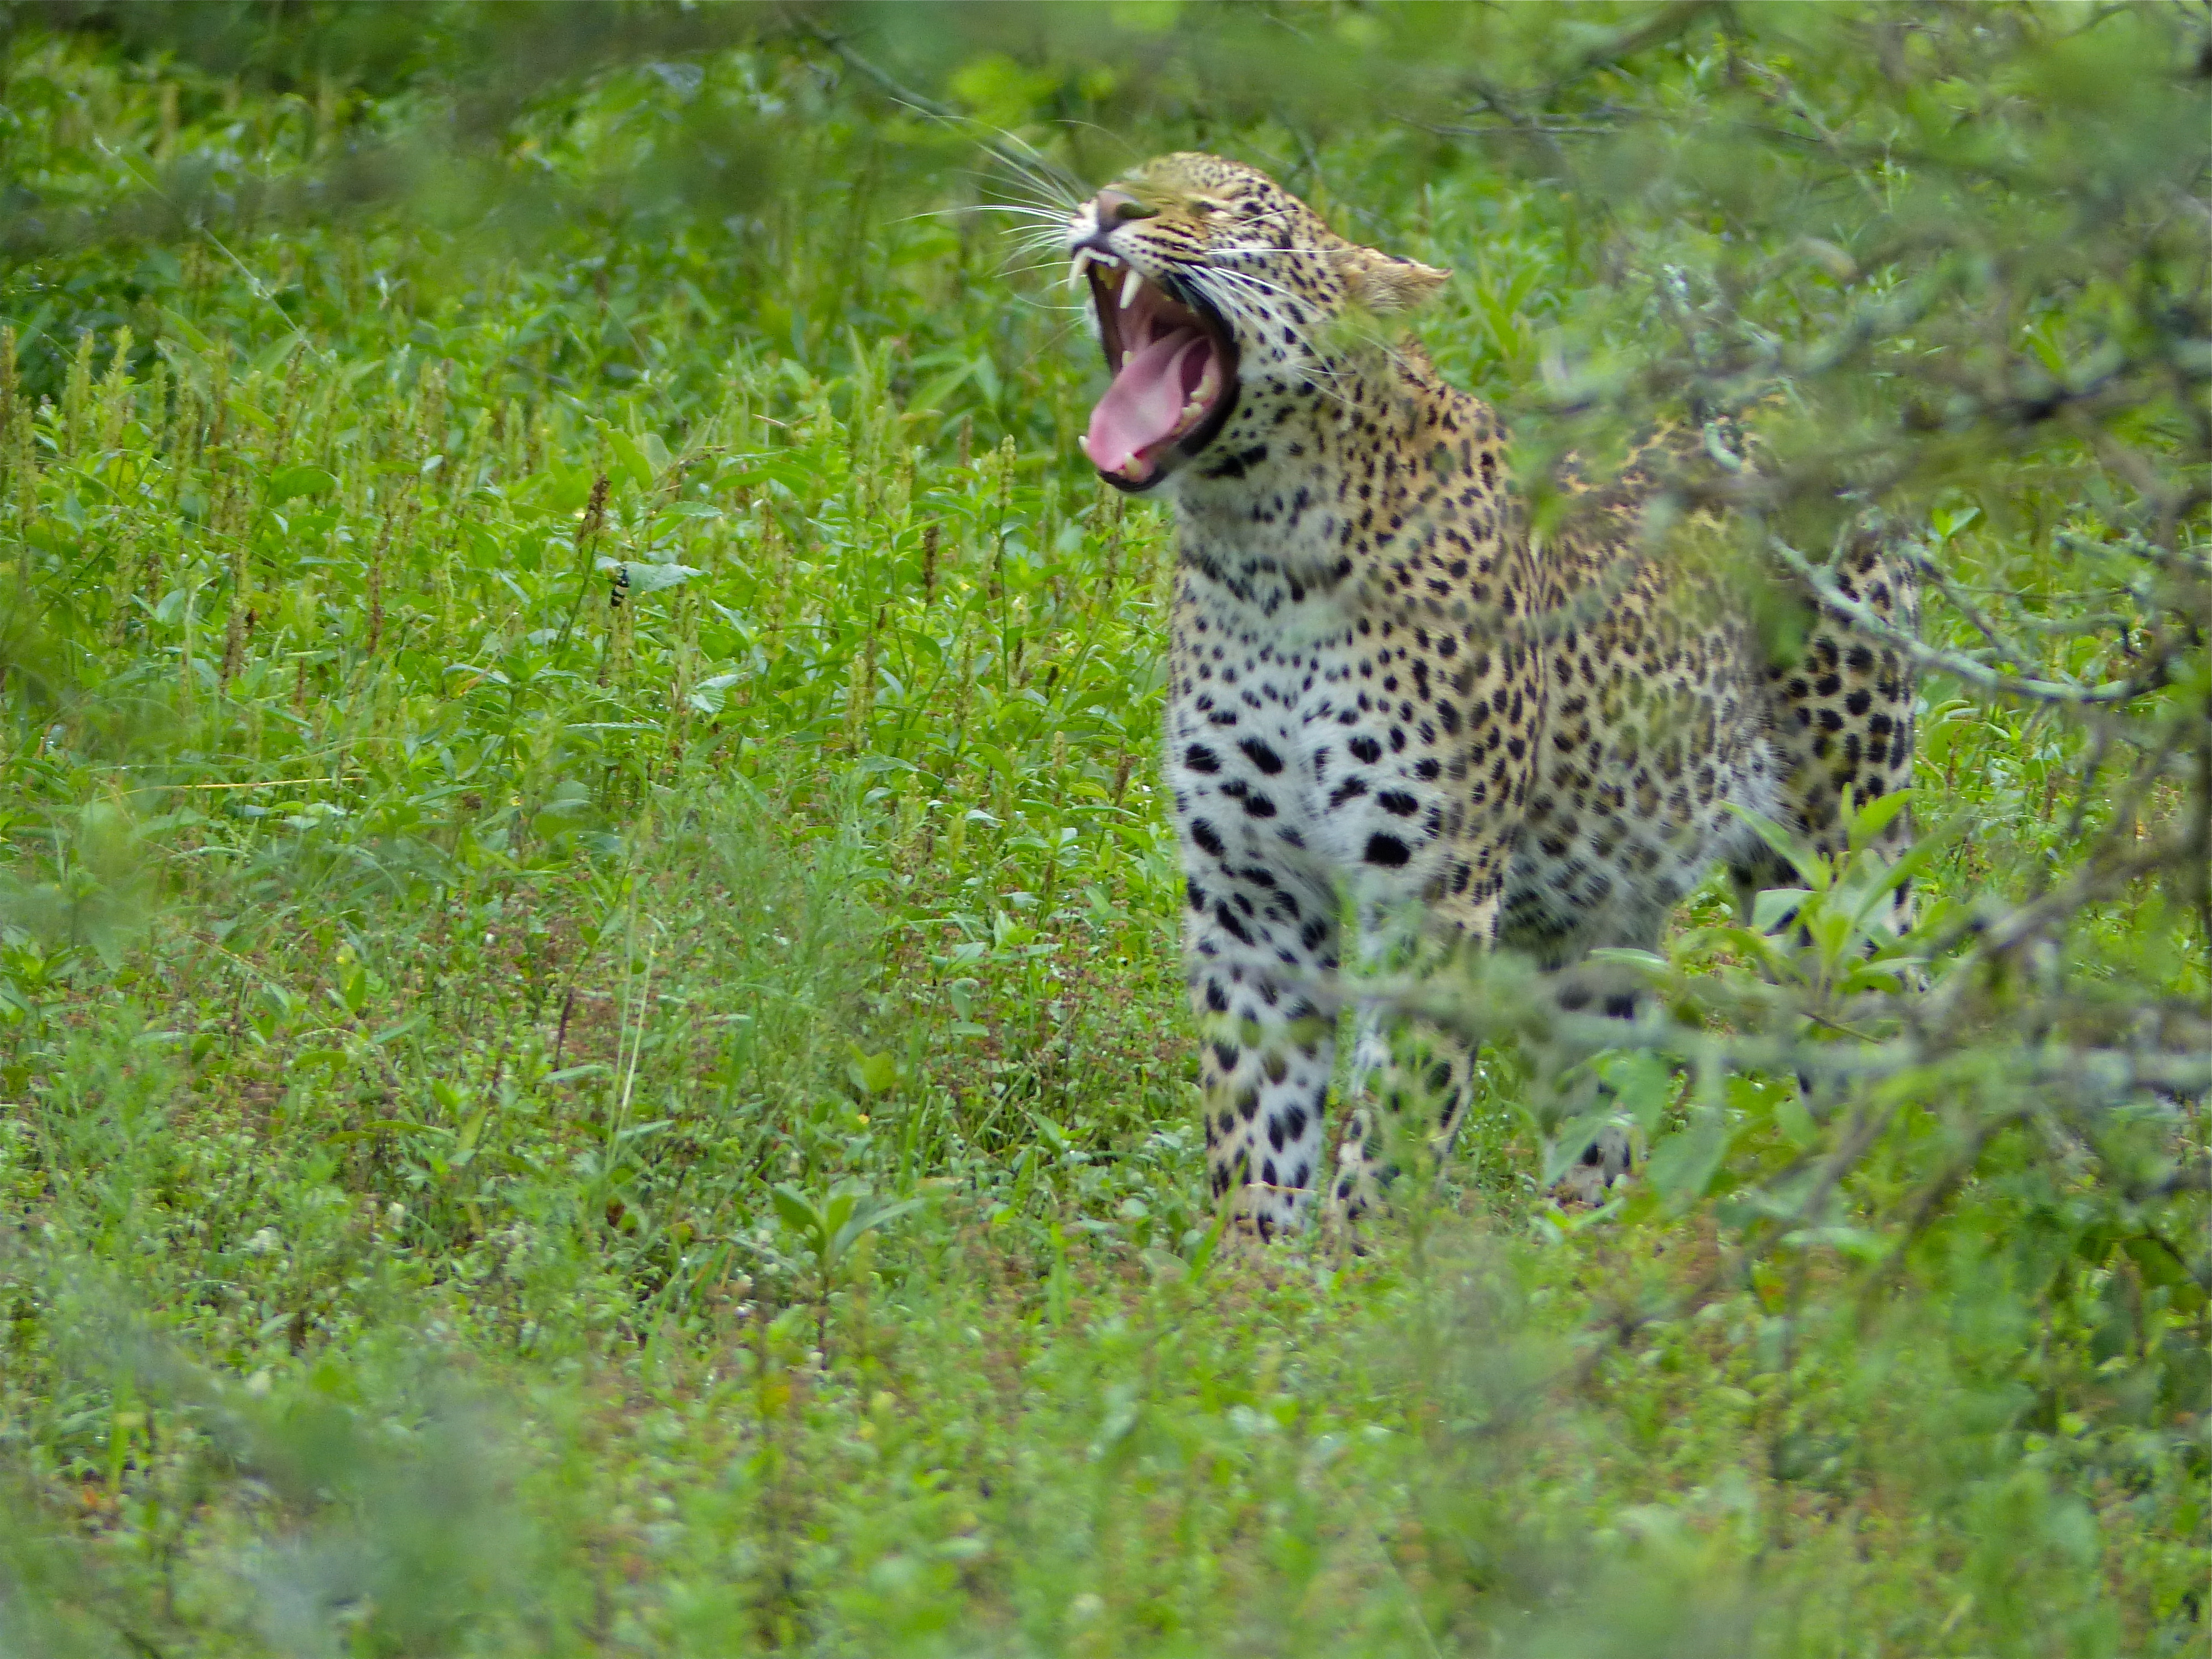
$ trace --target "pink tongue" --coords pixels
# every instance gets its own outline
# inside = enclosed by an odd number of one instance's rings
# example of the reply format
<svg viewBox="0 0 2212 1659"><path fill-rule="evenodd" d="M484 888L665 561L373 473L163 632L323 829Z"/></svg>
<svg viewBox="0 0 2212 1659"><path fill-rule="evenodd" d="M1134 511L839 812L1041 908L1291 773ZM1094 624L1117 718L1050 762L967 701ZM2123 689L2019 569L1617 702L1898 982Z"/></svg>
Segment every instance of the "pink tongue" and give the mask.
<svg viewBox="0 0 2212 1659"><path fill-rule="evenodd" d="M1192 362L1191 352L1209 353L1212 346L1200 331L1185 328L1153 340L1121 368L1093 412L1083 445L1086 456L1103 471L1128 475L1143 451L1173 434L1184 404L1205 371L1206 358L1203 354ZM1150 472L1147 465L1136 477Z"/></svg>

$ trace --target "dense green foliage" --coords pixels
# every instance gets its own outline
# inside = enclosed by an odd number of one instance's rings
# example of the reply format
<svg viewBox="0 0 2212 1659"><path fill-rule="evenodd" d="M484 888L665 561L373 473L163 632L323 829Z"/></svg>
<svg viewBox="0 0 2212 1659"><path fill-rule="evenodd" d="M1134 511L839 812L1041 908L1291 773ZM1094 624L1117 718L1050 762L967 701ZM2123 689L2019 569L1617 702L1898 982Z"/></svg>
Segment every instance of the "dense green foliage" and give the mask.
<svg viewBox="0 0 2212 1659"><path fill-rule="evenodd" d="M2182 1654L2203 1648L2208 1516L2207 993L2207 52L2199 20L2137 9L1179 7L1007 9L31 8L0 14L0 1652L53 1654ZM1102 493L1076 450L1096 349L1012 234L1069 173L1097 183L1127 155L1199 143L1267 166L1352 234L1457 270L1419 328L1443 367L1512 416L1540 520L1551 455L1607 456L1650 416L1750 411L1764 447L1730 503L1762 552L1818 564L1842 520L1875 503L1930 563L1917 936L1867 952L1864 868L1806 867L1802 950L1739 927L1717 884L1686 905L1654 977L1676 1018L1598 1062L1652 1149L1645 1181L1595 1217L1550 1206L1535 1082L1502 1040L1461 1154L1346 1257L1308 1243L1239 1254L1206 1208L1170 839L1153 795L1167 544L1158 509ZM1438 1010L1502 1039L1520 969ZM893 76L981 124L948 126L896 100Z"/></svg>

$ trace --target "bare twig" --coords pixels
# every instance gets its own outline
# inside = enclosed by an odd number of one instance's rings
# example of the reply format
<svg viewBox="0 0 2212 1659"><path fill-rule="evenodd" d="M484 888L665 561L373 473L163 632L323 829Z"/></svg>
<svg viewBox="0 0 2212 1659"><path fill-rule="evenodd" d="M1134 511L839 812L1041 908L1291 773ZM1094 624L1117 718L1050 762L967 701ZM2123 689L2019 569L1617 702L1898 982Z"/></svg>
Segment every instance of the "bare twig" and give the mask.
<svg viewBox="0 0 2212 1659"><path fill-rule="evenodd" d="M1929 645L1870 606L1842 592L1831 572L1778 538L1769 538L1767 544L1776 558L1812 588L1822 605L1900 652L1920 666L1946 673L1992 694L2039 702L2083 706L2124 703L2167 684L2166 664L2154 661L2142 674L2096 685L2004 674L1974 659Z"/></svg>

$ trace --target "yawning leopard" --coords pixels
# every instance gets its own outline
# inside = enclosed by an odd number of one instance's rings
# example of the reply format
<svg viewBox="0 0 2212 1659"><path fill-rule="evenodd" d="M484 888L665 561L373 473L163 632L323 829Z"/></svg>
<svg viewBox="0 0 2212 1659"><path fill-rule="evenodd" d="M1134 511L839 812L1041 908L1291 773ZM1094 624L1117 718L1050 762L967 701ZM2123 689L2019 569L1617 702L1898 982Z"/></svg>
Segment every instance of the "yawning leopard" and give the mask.
<svg viewBox="0 0 2212 1659"><path fill-rule="evenodd" d="M1261 172L1214 155L1176 153L1149 162L1079 207L1066 231L1074 281L1087 279L1111 378L1081 442L1113 485L1170 499L1179 533L1165 762L1184 855L1188 983L1201 1023L1211 1180L1262 1236L1303 1217L1317 1187L1354 1212L1367 1201L1385 1141L1375 1103L1433 1102L1430 1139L1448 1147L1470 1092L1465 1050L1431 1033L1419 1078L1392 1075L1394 1034L1367 1020L1354 1059L1360 1089L1332 1172L1322 1163L1334 1027L1313 999L1346 949L1365 962L1402 947L1409 915L1426 939L1512 947L1561 967L1597 946L1652 947L1670 908L1721 860L1747 884L1770 884L1769 855L1734 807L1781 822L1818 848L1838 840L1840 800L1863 803L1910 781L1913 678L1897 653L1812 608L1780 661L1729 585L1644 519L1654 483L1643 468L1585 495L1565 529L1534 535L1505 469L1506 436L1485 404L1443 383L1418 344L1388 337L1376 319L1419 304L1447 273L1347 241ZM1869 541L1838 571L1846 593L1906 623L1916 602L1907 568ZM1626 1166L1618 1134L1593 1142L1578 1172L1584 1192L1601 1191Z"/></svg>

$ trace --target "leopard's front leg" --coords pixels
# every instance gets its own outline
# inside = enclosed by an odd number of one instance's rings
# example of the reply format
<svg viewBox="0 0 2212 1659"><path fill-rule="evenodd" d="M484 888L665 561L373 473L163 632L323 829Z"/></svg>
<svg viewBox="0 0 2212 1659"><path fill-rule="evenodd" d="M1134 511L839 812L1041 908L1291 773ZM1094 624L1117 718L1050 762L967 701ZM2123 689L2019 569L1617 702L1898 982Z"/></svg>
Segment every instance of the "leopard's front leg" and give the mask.
<svg viewBox="0 0 2212 1659"><path fill-rule="evenodd" d="M1267 865L1264 838L1217 826L1200 811L1188 811L1183 824L1183 887L1188 904L1183 926L1183 963L1199 1023L1199 1072L1206 1095L1206 1159L1215 1200L1228 1194L1231 1216L1264 1237L1303 1223L1321 1164L1322 1123L1337 1045L1334 1022L1313 998L1336 965L1336 895L1294 867Z"/></svg>
<svg viewBox="0 0 2212 1659"><path fill-rule="evenodd" d="M1353 1054L1350 1111L1339 1146L1328 1207L1332 1223L1357 1221L1379 1203L1409 1158L1418 1160L1423 1178L1434 1173L1455 1143L1474 1085L1473 1054L1464 1040L1425 1022L1389 1022L1373 1010L1362 1010Z"/></svg>
<svg viewBox="0 0 2212 1659"><path fill-rule="evenodd" d="M1334 1061L1334 1021L1317 1006L1312 994L1335 967L1335 921L1327 891L1294 892L1292 881L1257 865L1212 858L1196 846L1187 879L1186 966L1193 1006L1199 1017L1211 1191L1218 1200L1228 1194L1232 1218L1265 1237L1304 1223L1322 1161L1324 1113Z"/></svg>
<svg viewBox="0 0 2212 1659"><path fill-rule="evenodd" d="M1422 1179L1435 1175L1455 1143L1475 1083L1474 1049L1464 1037L1425 1020L1393 1019L1369 1003L1358 1018L1347 1123L1340 1143L1328 1206L1332 1224L1354 1222L1376 1205L1408 1159L1418 1160ZM1419 908L1401 898L1395 909L1372 897L1362 903L1358 951L1364 974L1389 973L1416 980L1444 971L1467 951L1491 948L1498 910L1492 883L1465 878L1460 872L1503 866L1503 849L1486 848L1474 859L1462 856L1439 860L1443 875L1420 883Z"/></svg>

